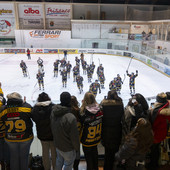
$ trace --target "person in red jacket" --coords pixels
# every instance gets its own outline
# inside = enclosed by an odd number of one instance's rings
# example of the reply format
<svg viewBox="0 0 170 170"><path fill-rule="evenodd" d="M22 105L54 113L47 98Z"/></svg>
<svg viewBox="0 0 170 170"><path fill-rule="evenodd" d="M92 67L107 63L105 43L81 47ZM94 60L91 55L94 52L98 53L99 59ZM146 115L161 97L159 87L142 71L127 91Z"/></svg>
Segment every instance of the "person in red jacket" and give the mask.
<svg viewBox="0 0 170 170"><path fill-rule="evenodd" d="M27 53L28 59L31 59L30 52L29 48L28 50L27 48Z"/></svg>
<svg viewBox="0 0 170 170"><path fill-rule="evenodd" d="M150 120L151 122L154 135L154 143L151 148L150 159L150 163L149 163L147 168L150 170L156 170L159 166L159 159L160 155L159 150L161 141L162 141L166 138L167 132L167 119L170 123L170 104L167 99L167 95L165 93L161 93L156 96L156 102L154 105L153 109L150 110Z"/></svg>

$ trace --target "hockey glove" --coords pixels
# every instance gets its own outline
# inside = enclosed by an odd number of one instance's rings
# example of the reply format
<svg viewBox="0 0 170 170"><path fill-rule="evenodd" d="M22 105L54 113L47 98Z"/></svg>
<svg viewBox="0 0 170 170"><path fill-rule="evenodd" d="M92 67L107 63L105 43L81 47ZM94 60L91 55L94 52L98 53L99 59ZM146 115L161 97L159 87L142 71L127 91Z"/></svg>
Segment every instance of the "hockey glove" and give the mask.
<svg viewBox="0 0 170 170"><path fill-rule="evenodd" d="M99 95L101 92L101 90L99 90Z"/></svg>
<svg viewBox="0 0 170 170"><path fill-rule="evenodd" d="M136 70L136 74L138 74L138 70Z"/></svg>

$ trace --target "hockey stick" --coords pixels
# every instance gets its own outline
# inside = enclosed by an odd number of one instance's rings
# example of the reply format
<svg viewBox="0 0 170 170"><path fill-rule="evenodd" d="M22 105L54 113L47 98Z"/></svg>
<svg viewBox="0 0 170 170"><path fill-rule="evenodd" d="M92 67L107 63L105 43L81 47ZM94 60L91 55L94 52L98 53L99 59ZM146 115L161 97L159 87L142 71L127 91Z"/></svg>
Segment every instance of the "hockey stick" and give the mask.
<svg viewBox="0 0 170 170"><path fill-rule="evenodd" d="M34 86L34 88L35 88L38 82L36 82Z"/></svg>
<svg viewBox="0 0 170 170"><path fill-rule="evenodd" d="M124 78L122 82L122 85L124 83L126 76L124 73Z"/></svg>
<svg viewBox="0 0 170 170"><path fill-rule="evenodd" d="M131 63L134 56L132 56L129 63L128 67L127 67L126 71L128 71L129 68Z"/></svg>
<svg viewBox="0 0 170 170"><path fill-rule="evenodd" d="M98 57L99 62L99 66L100 64L100 59Z"/></svg>

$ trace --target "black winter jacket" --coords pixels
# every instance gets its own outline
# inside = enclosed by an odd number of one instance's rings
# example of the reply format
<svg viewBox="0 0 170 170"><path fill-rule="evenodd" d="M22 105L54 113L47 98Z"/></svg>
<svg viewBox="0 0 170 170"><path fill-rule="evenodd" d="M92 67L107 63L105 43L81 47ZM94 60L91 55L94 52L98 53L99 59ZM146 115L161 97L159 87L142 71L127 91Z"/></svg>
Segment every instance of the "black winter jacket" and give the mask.
<svg viewBox="0 0 170 170"><path fill-rule="evenodd" d="M104 99L101 103L103 114L102 131L102 142L105 147L107 147L118 150L119 146L121 142L122 132L122 126L121 121L122 117L124 114L124 110L123 103L118 101L112 100Z"/></svg>
<svg viewBox="0 0 170 170"><path fill-rule="evenodd" d="M53 139L53 137L51 129L51 124L50 119L52 107L54 104L51 103L51 101L46 101L44 102L40 102L36 103L34 107L33 108L31 115L32 118L36 125L37 135L38 139L42 140L43 141L52 141Z"/></svg>

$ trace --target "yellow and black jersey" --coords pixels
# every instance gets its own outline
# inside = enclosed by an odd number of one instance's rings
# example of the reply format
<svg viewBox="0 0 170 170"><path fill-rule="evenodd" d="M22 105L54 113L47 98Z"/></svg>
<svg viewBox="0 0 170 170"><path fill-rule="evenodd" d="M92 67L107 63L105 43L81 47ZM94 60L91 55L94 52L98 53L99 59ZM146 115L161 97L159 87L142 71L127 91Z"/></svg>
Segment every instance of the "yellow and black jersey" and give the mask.
<svg viewBox="0 0 170 170"><path fill-rule="evenodd" d="M27 104L29 103L25 103L21 106L17 107L9 107L8 105L4 107L2 111L0 113L0 120L4 122L3 123L5 126L5 134L6 132L5 138L7 141L14 142L21 142L29 140L32 138L33 138L32 126L33 126L32 122L30 118L31 114L31 105Z"/></svg>
<svg viewBox="0 0 170 170"><path fill-rule="evenodd" d="M103 112L99 110L96 114L94 114L90 112L87 110L86 109L85 114L81 119L82 129L80 137L80 142L81 142L83 146L89 147L97 145L100 142L101 138L102 126L102 122Z"/></svg>

